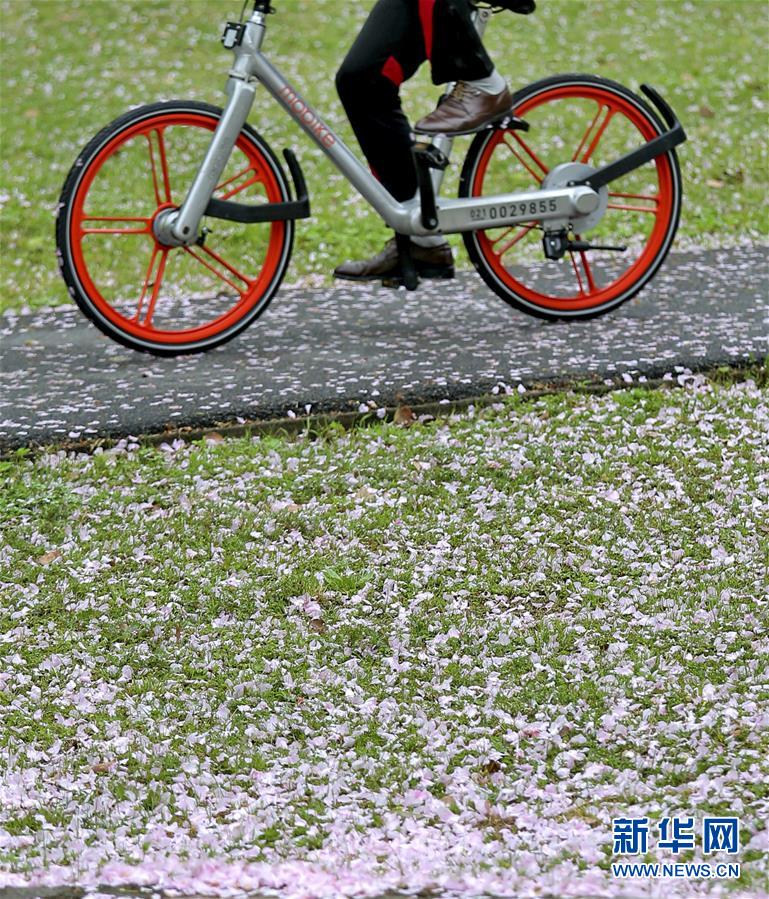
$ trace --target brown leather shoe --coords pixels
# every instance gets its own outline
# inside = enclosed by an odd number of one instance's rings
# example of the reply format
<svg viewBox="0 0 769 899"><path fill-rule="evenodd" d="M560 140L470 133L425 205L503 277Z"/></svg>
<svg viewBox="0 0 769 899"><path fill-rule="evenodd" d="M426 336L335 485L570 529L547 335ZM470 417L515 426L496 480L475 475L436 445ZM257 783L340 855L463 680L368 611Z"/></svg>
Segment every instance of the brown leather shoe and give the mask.
<svg viewBox="0 0 769 899"><path fill-rule="evenodd" d="M386 243L382 251L369 259L345 262L334 270L334 277L345 280L364 281L399 278L401 273L395 237ZM435 247L423 247L411 242L411 253L418 275L424 278L440 278L449 279L454 277L453 255L449 244L445 243Z"/></svg>
<svg viewBox="0 0 769 899"><path fill-rule="evenodd" d="M472 133L489 124L501 119L510 114L513 103L512 97L507 87L499 94L491 95L471 87L466 82L458 82L452 91L434 111L416 123L414 130L419 133L457 135Z"/></svg>

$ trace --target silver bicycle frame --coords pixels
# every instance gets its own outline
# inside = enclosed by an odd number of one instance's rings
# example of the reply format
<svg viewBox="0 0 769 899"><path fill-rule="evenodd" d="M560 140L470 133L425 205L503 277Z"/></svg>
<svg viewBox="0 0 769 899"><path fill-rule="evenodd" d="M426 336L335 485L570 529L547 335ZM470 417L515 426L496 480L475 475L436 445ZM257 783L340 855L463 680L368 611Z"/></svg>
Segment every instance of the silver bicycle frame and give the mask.
<svg viewBox="0 0 769 899"><path fill-rule="evenodd" d="M433 233L452 233L527 223L533 221L567 221L593 212L599 206L599 195L590 188L583 186L533 190L478 198L437 199L438 227L431 231L422 225L419 195L406 202L398 202L356 157L340 138L264 56L262 50L266 29L266 14L256 11L246 23L240 44L234 48L235 60L227 84L228 101L206 154L182 206L157 223L165 243L191 244L197 239L201 220L252 106L257 83L261 84L331 160L346 178L392 229L401 234L422 235ZM482 35L490 15L485 9L476 12L476 27ZM452 144L450 137L438 137L434 142L448 157ZM433 180L437 197L444 172L434 171Z"/></svg>

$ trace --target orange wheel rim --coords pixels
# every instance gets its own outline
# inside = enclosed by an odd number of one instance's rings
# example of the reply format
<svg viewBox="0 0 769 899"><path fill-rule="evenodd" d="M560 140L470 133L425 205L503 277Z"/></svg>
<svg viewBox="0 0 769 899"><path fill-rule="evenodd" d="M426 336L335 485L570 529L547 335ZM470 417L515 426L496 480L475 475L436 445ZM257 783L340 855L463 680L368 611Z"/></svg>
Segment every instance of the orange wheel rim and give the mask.
<svg viewBox="0 0 769 899"><path fill-rule="evenodd" d="M173 192L173 175L168 157L165 137L169 129L194 128L213 132L218 121L212 116L187 112L160 112L128 127L110 139L89 163L73 198L69 227L69 240L74 269L84 291L101 315L120 330L133 337L169 345L203 342L227 331L249 314L265 295L280 268L284 248L286 223L273 222L260 228L269 230L258 271L247 273L237 261L206 245L175 248L164 246L155 237L151 224L160 212L177 206ZM203 323L178 328L156 327L156 314L166 271L181 254L212 282L220 282L238 295L231 306ZM146 138L151 187L148 208L139 214L96 214L87 211L89 196L106 164L118 155L134 140ZM133 315L124 314L105 294L105 289L95 279L87 258L85 242L99 236L131 237L137 241L137 254L144 253L147 262L141 282L137 285ZM241 133L235 145L249 163L239 176L224 178L217 188L219 198L228 199L247 188L258 184L267 202L279 202L284 198L275 172L259 148ZM186 190L188 182L177 186L178 191Z"/></svg>
<svg viewBox="0 0 769 899"><path fill-rule="evenodd" d="M584 251L567 254L566 262L573 271L574 292L563 296L553 296L531 287L516 277L504 264L504 256L523 241L539 234L538 225L533 222L508 229L511 233L492 239L487 232L477 232L476 239L480 251L497 278L522 299L535 306L563 312L587 310L610 303L625 294L654 263L667 240L675 203L674 176L669 159L664 155L655 160L657 195L641 194L610 189L608 213L615 210L653 217L654 221L640 253L621 275L607 284L598 285L590 260ZM627 99L595 85L584 84L555 87L527 99L514 112L522 118L545 104L561 100L593 101L600 111L587 119L585 129L573 150L558 161L585 161L594 155L615 116L623 117L647 142L658 134L646 115ZM480 196L495 152L504 143L512 139L511 154L522 171L526 171L532 182L541 182L549 170L543 154L531 142L527 133L496 131L484 146L470 186L471 196Z"/></svg>

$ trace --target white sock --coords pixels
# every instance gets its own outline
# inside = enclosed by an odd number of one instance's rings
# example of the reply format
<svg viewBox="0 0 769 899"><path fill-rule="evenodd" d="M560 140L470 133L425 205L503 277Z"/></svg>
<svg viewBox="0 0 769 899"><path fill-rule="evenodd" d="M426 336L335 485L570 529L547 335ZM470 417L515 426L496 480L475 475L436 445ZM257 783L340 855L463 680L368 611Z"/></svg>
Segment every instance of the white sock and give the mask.
<svg viewBox="0 0 769 899"><path fill-rule="evenodd" d="M441 246L447 242L443 235L428 235L426 236L412 236L411 241L416 245L427 248Z"/></svg>
<svg viewBox="0 0 769 899"><path fill-rule="evenodd" d="M490 75L486 78L464 82L475 89L487 94L496 95L502 92L506 86L506 81L498 72L495 67Z"/></svg>

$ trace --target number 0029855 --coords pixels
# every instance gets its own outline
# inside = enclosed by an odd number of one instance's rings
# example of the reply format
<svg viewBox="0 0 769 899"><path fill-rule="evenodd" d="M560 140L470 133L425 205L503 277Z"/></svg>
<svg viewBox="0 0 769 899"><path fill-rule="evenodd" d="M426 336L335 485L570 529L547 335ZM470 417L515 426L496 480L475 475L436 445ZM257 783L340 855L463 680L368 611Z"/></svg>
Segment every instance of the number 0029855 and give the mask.
<svg viewBox="0 0 769 899"><path fill-rule="evenodd" d="M494 220L520 216L544 214L557 211L557 199L552 198L545 200L532 201L491 206L486 209L471 209L471 219L477 221Z"/></svg>

